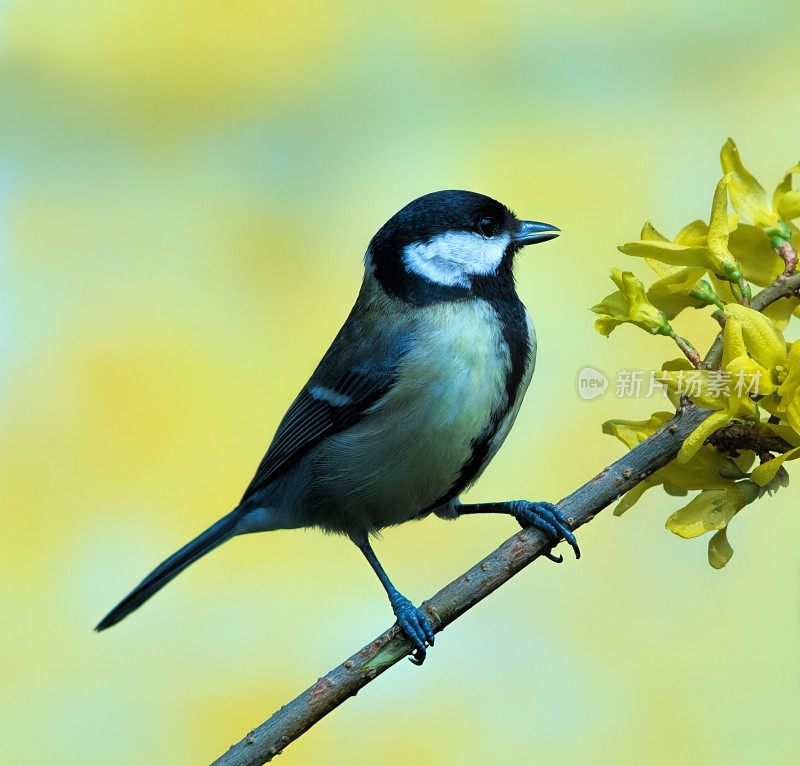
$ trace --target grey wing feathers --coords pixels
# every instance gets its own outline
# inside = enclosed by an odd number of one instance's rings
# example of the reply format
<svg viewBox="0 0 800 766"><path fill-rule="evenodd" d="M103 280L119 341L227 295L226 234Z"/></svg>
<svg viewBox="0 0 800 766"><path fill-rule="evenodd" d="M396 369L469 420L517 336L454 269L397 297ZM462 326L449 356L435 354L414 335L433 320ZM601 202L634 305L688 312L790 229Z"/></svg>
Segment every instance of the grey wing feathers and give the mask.
<svg viewBox="0 0 800 766"><path fill-rule="evenodd" d="M315 445L328 436L342 431L356 423L368 409L388 392L396 380L396 367L348 370L332 384L324 385L312 379L301 392L284 416L275 436L254 477L244 494L242 502L247 501L258 491L286 471Z"/></svg>

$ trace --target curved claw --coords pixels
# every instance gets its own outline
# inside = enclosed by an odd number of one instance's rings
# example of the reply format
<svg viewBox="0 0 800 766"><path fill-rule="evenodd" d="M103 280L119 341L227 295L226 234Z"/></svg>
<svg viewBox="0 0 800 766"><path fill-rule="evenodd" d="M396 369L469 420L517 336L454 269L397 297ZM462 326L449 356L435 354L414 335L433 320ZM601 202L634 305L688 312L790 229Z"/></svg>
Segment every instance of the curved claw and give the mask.
<svg viewBox="0 0 800 766"><path fill-rule="evenodd" d="M397 622L411 642L415 646L410 659L413 664L420 665L425 661L428 646L433 646L435 642L434 632L427 617L423 611L412 604L409 600L402 596L398 596L392 603L393 609L397 618Z"/></svg>
<svg viewBox="0 0 800 766"><path fill-rule="evenodd" d="M532 526L541 530L556 544L562 539L566 540L573 550L576 559L580 559L581 553L577 541L566 519L552 503L520 501L514 505L516 516L521 526L526 527ZM543 554L553 561L552 553Z"/></svg>

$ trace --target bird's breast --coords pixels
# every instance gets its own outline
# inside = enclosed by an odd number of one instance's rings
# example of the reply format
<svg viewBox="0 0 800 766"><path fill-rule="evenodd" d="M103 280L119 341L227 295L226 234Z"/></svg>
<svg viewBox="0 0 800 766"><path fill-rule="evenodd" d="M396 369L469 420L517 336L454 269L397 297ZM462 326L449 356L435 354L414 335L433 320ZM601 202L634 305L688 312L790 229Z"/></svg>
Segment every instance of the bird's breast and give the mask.
<svg viewBox="0 0 800 766"><path fill-rule="evenodd" d="M476 444L493 441L514 405L509 399L509 379L515 376L513 350L507 340L508 331L496 309L488 301L480 300L432 305L418 312L409 351L403 357L397 383L357 426L331 439L319 464L326 495L336 502L340 512L357 515L369 527L375 529L408 520L446 496L473 458ZM525 347L529 349L527 330L523 329ZM526 350L526 367L530 358Z"/></svg>

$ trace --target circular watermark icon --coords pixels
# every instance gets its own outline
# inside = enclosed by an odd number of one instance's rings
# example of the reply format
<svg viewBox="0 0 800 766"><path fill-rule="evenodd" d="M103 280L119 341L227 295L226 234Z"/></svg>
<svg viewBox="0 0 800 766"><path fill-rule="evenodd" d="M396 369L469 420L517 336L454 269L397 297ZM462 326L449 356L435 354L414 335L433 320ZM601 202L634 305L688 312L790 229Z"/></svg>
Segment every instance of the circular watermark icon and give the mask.
<svg viewBox="0 0 800 766"><path fill-rule="evenodd" d="M577 390L580 397L585 400L591 400L603 395L607 390L609 383L607 376L602 372L591 367L584 367L578 371L577 380Z"/></svg>

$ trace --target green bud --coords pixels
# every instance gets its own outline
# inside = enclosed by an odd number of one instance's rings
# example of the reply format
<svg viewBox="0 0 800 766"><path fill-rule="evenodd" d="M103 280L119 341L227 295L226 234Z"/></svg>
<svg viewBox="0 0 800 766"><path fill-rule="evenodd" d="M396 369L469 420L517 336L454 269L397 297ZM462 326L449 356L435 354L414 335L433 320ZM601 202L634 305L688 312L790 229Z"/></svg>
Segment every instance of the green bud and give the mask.
<svg viewBox="0 0 800 766"><path fill-rule="evenodd" d="M737 285L744 299L745 299L749 302L752 297L752 292L749 283L747 282L740 276Z"/></svg>
<svg viewBox="0 0 800 766"><path fill-rule="evenodd" d="M705 305L715 305L720 308L724 308L724 305L711 284L705 279L698 280L702 288L691 291L690 296L694 298L702 304Z"/></svg>
<svg viewBox="0 0 800 766"><path fill-rule="evenodd" d="M789 242L791 240L792 232L787 222L782 220L781 220L778 227L781 233L781 237Z"/></svg>
<svg viewBox="0 0 800 766"><path fill-rule="evenodd" d="M786 221L781 220L776 226L764 230L764 232L770 239L773 243L773 247L777 247L773 242L776 238L790 242L792 233L791 229Z"/></svg>

